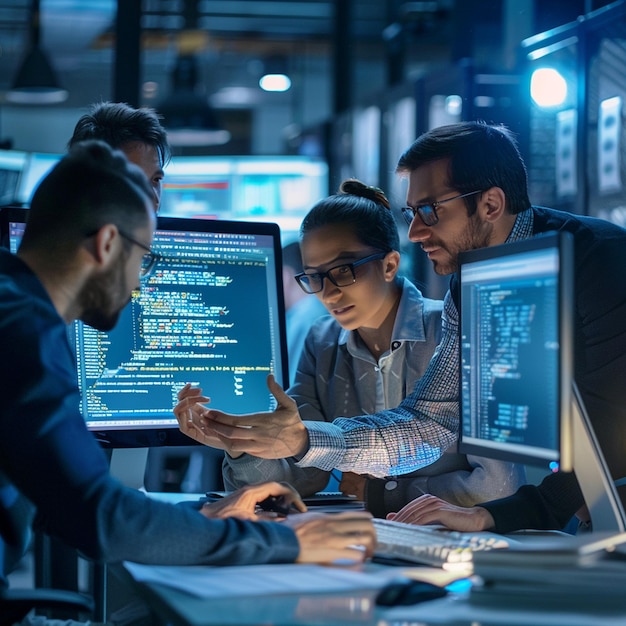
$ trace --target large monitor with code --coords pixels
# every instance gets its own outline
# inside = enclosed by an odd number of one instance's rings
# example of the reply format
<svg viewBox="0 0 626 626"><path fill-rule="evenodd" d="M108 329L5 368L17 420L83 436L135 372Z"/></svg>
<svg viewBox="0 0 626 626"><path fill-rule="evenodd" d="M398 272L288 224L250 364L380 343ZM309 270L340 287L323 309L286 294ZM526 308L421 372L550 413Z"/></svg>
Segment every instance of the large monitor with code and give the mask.
<svg viewBox="0 0 626 626"><path fill-rule="evenodd" d="M152 248L161 258L149 278L122 312L115 328L105 334L79 321L68 328L70 340L75 349L82 412L87 426L105 448L130 448L169 445L193 445L193 441L181 434L172 411L179 390L187 382L201 386L216 407L234 414L274 409L275 400L266 387L266 377L271 372L284 387L288 385L288 373L282 281L282 259L279 227L273 223L175 218L159 218ZM28 209L2 210L3 244L16 253L25 225Z"/></svg>
<svg viewBox="0 0 626 626"><path fill-rule="evenodd" d="M266 385L266 376L272 372L280 383L286 384L288 375L285 337L280 232L276 224L160 217L152 248L162 257L151 275L123 312L114 330L104 334L80 322L74 328L78 374L85 420L102 444L113 448L178 444L178 425L172 411L179 389L188 382L202 387L214 406L234 414L273 409L275 402Z"/></svg>

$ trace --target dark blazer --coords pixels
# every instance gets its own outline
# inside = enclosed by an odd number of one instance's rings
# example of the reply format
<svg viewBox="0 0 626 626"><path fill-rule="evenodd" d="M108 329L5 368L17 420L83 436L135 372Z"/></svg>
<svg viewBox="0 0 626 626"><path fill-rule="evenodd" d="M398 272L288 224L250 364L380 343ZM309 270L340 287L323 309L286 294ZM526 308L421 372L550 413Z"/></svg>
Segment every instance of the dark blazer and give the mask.
<svg viewBox="0 0 626 626"><path fill-rule="evenodd" d="M534 219L533 228L534 234L552 231L569 231L574 235L575 261L575 354L574 375L597 438L613 478L617 479L626 476L626 230L605 220L539 207L533 207ZM498 532L508 532L519 528L562 529L574 514L585 503L574 474L549 474L539 486L524 486L510 497L481 505L493 514Z"/></svg>

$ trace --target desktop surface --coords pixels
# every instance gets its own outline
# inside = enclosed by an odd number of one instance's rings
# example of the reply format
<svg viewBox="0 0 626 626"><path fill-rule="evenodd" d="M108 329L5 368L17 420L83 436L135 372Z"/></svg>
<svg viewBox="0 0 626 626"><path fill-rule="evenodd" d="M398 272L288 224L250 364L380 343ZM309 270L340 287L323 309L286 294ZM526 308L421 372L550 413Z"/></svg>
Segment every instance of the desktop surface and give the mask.
<svg viewBox="0 0 626 626"><path fill-rule="evenodd" d="M273 593L262 596L247 595L243 582L241 594L236 597L201 597L157 582L138 582L121 566L116 566L116 573L136 589L142 598L162 623L180 626L254 626L320 626L356 624L363 626L428 626L433 625L468 626L475 624L488 626L623 626L626 615L626 609L618 607L603 607L591 593L566 594L551 600L545 591L541 597L490 592L489 587L481 589L479 579L463 580L449 584L450 593L444 597L425 601L414 605L382 606L376 603L376 599L383 587L399 576L409 575L418 579L421 571L427 581L430 574L442 571L428 568L406 570L398 567L388 567L367 563L357 567L380 581L375 588L338 592ZM220 568L211 568L206 584L211 585L211 576L220 581ZM616 584L615 594L622 594L623 588L618 589ZM240 566L243 577L247 566Z"/></svg>
<svg viewBox="0 0 626 626"><path fill-rule="evenodd" d="M312 568L323 568L320 579L332 578L340 567L296 565L248 566L225 569L241 571L241 590L236 597L231 595L203 597L166 584L152 581L137 582L133 577L135 573L131 564L126 564L123 572L118 565L115 572L135 586L143 599L160 618L167 623L189 626L210 625L247 625L260 624L281 626L311 624L344 624L357 623L366 626L380 625L385 614L394 608L378 605L376 601L381 591L399 578L407 570L367 563L354 566L343 566L368 576L370 580L363 588L351 590L327 591L273 592L262 595L247 591L255 585L250 583L254 568L286 569L288 577L294 578L293 568L302 568L303 576L308 576ZM206 584L210 587L212 576L217 584L224 584L223 568L206 568Z"/></svg>
<svg viewBox="0 0 626 626"><path fill-rule="evenodd" d="M318 626L356 624L363 626L425 626L441 624L470 626L475 623L484 626L611 626L624 625L626 618L626 599L622 596L626 577L626 562L611 558L601 562L588 557L598 549L626 541L626 535L576 537L557 532L529 532L510 535L512 549L483 552L473 575L409 563L389 565L368 561L362 564L339 564L326 567L288 564L282 565L226 567L175 567L120 565L114 567L115 574L136 591L162 623L185 626L245 625L284 626ZM444 597L426 600L412 605L383 606L376 602L381 590L401 577L445 587L449 593ZM598 600L597 586L585 584L586 567L592 567L602 581L604 599L614 598L612 602ZM344 584L343 576L356 576L350 586L328 591L329 580ZM149 494L173 501L182 494ZM319 589L309 578L318 570ZM229 580L234 581L230 589L223 591ZM185 499L195 499L198 495L188 494Z"/></svg>

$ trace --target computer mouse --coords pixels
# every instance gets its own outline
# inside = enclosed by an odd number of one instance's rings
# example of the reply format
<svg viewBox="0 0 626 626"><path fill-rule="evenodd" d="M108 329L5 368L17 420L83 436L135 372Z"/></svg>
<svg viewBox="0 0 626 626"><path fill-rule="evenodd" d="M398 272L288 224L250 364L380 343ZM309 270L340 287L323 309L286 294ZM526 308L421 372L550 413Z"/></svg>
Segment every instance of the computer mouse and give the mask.
<svg viewBox="0 0 626 626"><path fill-rule="evenodd" d="M282 496L270 496L257 504L260 509L267 512L273 512L282 516L287 516L292 509L290 504L287 504L285 498Z"/></svg>
<svg viewBox="0 0 626 626"><path fill-rule="evenodd" d="M395 606L416 604L425 601L443 597L448 593L446 589L431 583L407 578L395 578L388 582L379 592L376 597L376 604L383 606Z"/></svg>

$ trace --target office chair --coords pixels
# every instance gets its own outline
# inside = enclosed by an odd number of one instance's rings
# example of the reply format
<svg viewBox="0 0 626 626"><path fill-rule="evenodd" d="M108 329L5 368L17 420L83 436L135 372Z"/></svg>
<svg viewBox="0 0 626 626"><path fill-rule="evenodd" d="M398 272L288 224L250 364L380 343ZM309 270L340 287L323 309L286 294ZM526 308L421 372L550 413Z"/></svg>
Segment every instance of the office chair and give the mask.
<svg viewBox="0 0 626 626"><path fill-rule="evenodd" d="M0 626L9 626L24 618L31 609L56 609L78 611L91 614L94 610L94 602L91 597L78 592L58 589L37 588L33 589L0 589Z"/></svg>

